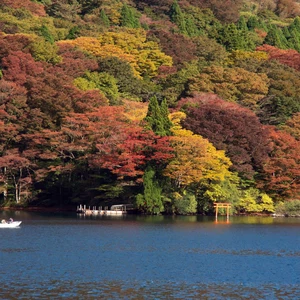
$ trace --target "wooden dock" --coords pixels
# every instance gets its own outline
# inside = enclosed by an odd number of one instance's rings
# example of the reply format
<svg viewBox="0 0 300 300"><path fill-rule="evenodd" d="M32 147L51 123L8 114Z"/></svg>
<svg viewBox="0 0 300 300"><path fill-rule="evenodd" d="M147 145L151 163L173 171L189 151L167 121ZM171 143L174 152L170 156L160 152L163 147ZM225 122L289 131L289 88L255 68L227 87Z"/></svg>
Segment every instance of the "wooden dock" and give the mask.
<svg viewBox="0 0 300 300"><path fill-rule="evenodd" d="M94 205L91 209L90 205L88 208L86 205L79 205L77 208L77 213L87 215L119 215L119 216L127 214L128 210L132 210L132 205L130 204L121 204L117 205L113 205L109 210L107 206L103 208L104 207L100 206L98 208L95 206Z"/></svg>

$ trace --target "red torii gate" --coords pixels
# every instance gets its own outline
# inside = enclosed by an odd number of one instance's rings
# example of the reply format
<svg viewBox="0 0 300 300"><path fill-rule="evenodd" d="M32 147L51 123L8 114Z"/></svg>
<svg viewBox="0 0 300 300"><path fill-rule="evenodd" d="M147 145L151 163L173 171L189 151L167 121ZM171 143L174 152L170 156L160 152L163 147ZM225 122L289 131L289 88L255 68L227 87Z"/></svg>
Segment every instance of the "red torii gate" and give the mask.
<svg viewBox="0 0 300 300"><path fill-rule="evenodd" d="M221 208L226 208L227 221L229 218L229 211L231 207L231 204L229 203L214 203L215 213L216 220L218 217L218 209Z"/></svg>

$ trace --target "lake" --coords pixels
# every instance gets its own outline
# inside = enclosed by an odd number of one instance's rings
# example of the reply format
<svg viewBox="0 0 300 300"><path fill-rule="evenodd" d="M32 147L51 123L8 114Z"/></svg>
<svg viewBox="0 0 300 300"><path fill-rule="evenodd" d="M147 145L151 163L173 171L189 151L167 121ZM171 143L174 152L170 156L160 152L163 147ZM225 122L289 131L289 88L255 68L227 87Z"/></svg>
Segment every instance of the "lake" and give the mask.
<svg viewBox="0 0 300 300"><path fill-rule="evenodd" d="M199 299L299 299L300 291L300 218L247 217L231 217L229 223L220 216L216 224L214 217L190 216L109 216L86 217L71 213L45 213L0 211L0 219L23 220L20 228L0 228L0 299Z"/></svg>

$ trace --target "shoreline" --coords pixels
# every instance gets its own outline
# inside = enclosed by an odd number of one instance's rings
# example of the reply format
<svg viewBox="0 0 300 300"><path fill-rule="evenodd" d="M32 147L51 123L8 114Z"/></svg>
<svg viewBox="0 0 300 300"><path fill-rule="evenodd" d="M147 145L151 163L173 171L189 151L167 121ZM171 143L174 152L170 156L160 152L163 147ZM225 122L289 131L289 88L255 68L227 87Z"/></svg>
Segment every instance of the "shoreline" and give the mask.
<svg viewBox="0 0 300 300"><path fill-rule="evenodd" d="M0 211L28 211L47 212L77 212L75 211L77 210L72 207L0 207Z"/></svg>
<svg viewBox="0 0 300 300"><path fill-rule="evenodd" d="M4 207L0 207L0 211L18 211L39 212L72 212L76 213L77 212L76 208L70 206L60 207L40 207L36 206L28 207L10 207L6 206ZM251 213L247 214L244 213L240 214L235 214L230 216L252 216L263 217L284 218L300 218L300 215L279 214L273 213L269 214L259 213ZM200 213L198 214L193 214L196 215L204 215ZM214 216L214 214L210 215L206 215L209 216ZM135 213L138 214L140 213ZM166 214L161 214L164 215ZM190 215L185 215L188 216Z"/></svg>

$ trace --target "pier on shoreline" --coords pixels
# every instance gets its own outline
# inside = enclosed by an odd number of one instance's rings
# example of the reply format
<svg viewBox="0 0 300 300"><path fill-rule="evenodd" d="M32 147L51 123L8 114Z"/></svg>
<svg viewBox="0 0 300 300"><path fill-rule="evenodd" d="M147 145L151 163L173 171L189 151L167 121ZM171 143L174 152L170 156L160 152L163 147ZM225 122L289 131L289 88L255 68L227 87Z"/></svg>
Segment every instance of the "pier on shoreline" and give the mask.
<svg viewBox="0 0 300 300"><path fill-rule="evenodd" d="M108 209L108 206L104 207L100 206L97 208L96 206L92 206L92 209L90 206L82 205L77 206L77 213L87 215L123 215L128 213L128 211L132 211L134 209L132 204L120 204L116 205L112 205L110 209Z"/></svg>

